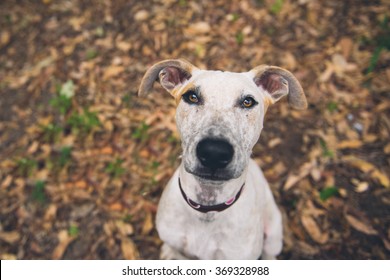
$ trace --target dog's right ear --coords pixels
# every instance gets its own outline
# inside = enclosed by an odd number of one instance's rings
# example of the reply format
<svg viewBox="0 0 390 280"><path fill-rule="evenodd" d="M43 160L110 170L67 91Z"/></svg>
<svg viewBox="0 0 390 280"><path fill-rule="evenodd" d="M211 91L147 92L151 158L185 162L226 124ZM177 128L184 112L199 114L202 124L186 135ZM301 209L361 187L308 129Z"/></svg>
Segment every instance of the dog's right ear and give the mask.
<svg viewBox="0 0 390 280"><path fill-rule="evenodd" d="M152 89L155 81L159 81L163 88L165 89L174 96L174 90L185 83L185 82L191 78L192 72L198 68L193 65L187 61L182 59L177 59L175 60L165 60L155 64L146 72L141 82L138 94L140 96L146 96Z"/></svg>

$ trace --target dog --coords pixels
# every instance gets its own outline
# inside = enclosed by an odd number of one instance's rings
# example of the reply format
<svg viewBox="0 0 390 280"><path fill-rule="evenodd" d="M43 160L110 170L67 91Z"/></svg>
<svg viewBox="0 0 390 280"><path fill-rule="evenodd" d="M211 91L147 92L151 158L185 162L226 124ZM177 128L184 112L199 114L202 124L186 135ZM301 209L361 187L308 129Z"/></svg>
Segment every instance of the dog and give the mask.
<svg viewBox="0 0 390 280"><path fill-rule="evenodd" d="M177 105L176 116L177 127L182 141L182 162L164 190L159 203L156 218L156 227L163 244L161 248L160 259L275 259L282 249L283 239L281 214L275 202L269 186L261 170L250 157L253 148L258 140L263 127L264 116L269 106L287 95L290 106L296 109L305 109L307 105L305 94L298 80L287 70L274 66L262 65L243 73L202 70L183 59L163 60L154 65L145 73L139 88L139 96L144 97L152 90L154 82L158 81L175 99Z"/></svg>

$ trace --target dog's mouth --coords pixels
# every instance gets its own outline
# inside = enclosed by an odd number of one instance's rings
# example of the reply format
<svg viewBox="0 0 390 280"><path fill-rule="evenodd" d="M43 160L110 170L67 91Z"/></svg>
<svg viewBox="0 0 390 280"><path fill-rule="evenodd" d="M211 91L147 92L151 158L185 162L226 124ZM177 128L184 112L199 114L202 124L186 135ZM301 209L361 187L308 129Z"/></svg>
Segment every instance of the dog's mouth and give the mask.
<svg viewBox="0 0 390 280"><path fill-rule="evenodd" d="M225 170L219 169L210 169L201 167L194 170L190 170L192 169L185 168L187 172L197 177L202 180L211 181L226 181L237 178L239 176L233 176L233 173L228 170L224 169Z"/></svg>

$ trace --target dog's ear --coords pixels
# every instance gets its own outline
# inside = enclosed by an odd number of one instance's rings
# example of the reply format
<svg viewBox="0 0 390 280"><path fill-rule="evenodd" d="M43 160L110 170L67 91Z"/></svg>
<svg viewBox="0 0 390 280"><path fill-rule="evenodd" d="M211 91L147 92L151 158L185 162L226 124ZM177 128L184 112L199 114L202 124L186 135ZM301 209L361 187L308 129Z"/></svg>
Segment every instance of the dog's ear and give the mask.
<svg viewBox="0 0 390 280"><path fill-rule="evenodd" d="M254 74L253 80L257 86L262 88L270 95L273 102L277 101L284 96L288 94L288 101L291 106L296 109L303 109L307 108L307 101L302 87L298 81L293 75L293 74L286 70L275 66L261 65L249 71Z"/></svg>
<svg viewBox="0 0 390 280"><path fill-rule="evenodd" d="M194 70L199 69L187 61L182 59L177 59L175 60L165 60L155 64L146 72L141 82L138 94L140 96L146 96L152 89L155 81L159 81L163 88L165 89L173 95L174 89L180 86L190 79Z"/></svg>

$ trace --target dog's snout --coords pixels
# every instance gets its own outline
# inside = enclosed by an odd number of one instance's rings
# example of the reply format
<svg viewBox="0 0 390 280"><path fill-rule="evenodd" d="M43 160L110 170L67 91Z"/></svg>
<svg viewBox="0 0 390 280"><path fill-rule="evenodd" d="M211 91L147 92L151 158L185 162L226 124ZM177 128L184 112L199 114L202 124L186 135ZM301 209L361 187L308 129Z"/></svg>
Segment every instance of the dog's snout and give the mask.
<svg viewBox="0 0 390 280"><path fill-rule="evenodd" d="M232 160L234 154L234 150L231 144L224 140L210 139L204 139L198 143L196 150L197 157L203 166L212 169L225 168Z"/></svg>

